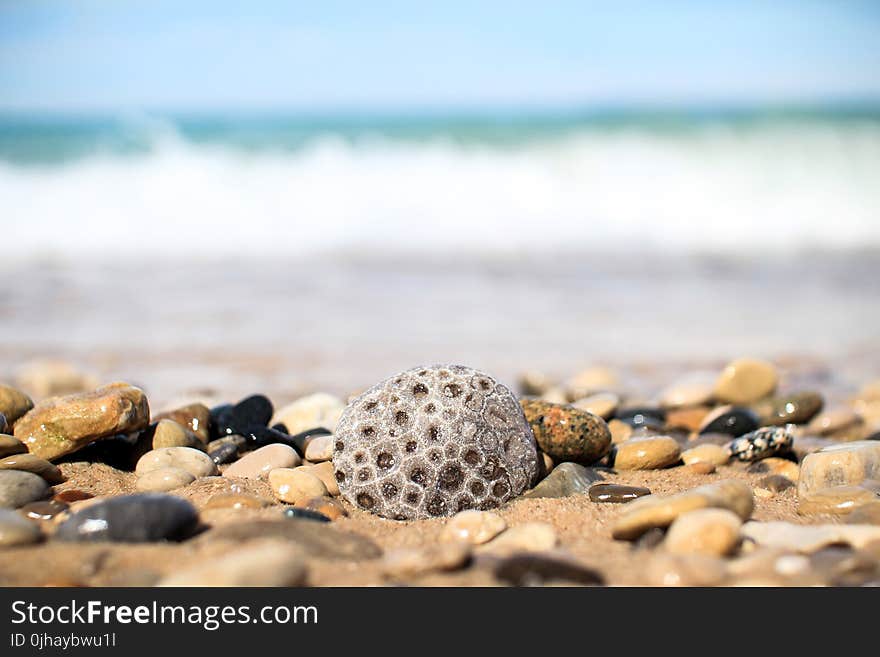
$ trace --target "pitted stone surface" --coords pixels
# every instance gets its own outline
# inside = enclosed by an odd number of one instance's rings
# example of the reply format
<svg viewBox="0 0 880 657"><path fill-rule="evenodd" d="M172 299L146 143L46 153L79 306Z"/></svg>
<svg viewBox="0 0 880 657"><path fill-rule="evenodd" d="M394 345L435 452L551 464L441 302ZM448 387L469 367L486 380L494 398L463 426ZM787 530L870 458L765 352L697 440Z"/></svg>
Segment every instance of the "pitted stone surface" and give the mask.
<svg viewBox="0 0 880 657"><path fill-rule="evenodd" d="M463 366L441 365L416 368L391 377L350 402L338 423L332 461L341 493L352 504L382 516L401 520L451 515L466 509L492 510L532 485L538 471L538 460L534 438L521 408L511 391L484 373Z"/></svg>

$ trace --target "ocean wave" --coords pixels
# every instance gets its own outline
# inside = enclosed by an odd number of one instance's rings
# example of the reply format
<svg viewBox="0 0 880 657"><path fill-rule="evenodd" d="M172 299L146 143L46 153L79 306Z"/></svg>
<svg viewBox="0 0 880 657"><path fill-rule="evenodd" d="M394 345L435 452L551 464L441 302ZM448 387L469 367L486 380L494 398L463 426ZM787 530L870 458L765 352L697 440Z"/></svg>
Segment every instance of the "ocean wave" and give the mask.
<svg viewBox="0 0 880 657"><path fill-rule="evenodd" d="M147 148L128 153L102 148L58 167L0 161L0 212L7 257L214 257L311 254L339 250L365 254L438 252L509 254L548 251L574 251L642 254L661 253L796 254L810 249L837 250L880 248L880 123L874 121L833 123L789 121L753 126L713 123L689 130L666 131L629 126L613 130L578 129L514 143L464 142L442 132L412 140L365 132L355 139L321 130L291 149L247 149L217 140L193 140L166 124L145 126Z"/></svg>

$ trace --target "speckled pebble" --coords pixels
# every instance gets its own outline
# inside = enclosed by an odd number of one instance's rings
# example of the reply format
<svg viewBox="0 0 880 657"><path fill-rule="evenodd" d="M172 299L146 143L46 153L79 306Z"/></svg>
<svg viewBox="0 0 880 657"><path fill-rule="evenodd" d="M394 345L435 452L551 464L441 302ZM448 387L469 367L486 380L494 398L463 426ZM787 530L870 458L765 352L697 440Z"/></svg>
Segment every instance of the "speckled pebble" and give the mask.
<svg viewBox="0 0 880 657"><path fill-rule="evenodd" d="M677 441L667 436L648 436L650 437L633 438L625 442L616 445L613 454L613 463L615 468L623 470L639 470L658 469L667 467L679 461L680 457L680 447Z"/></svg>
<svg viewBox="0 0 880 657"><path fill-rule="evenodd" d="M534 434L538 447L556 461L568 461L586 464L595 462L607 453L611 442L611 436L607 424L600 417L568 405L555 404L534 400L521 400L521 404L528 422Z"/></svg>
<svg viewBox="0 0 880 657"><path fill-rule="evenodd" d="M302 460L298 453L290 446L281 444L271 444L260 448L243 456L224 471L223 476L253 479L266 479L271 470L279 468L293 468L301 464Z"/></svg>
<svg viewBox="0 0 880 657"><path fill-rule="evenodd" d="M46 460L28 453L23 453L10 456L0 459L0 470L16 470L30 472L42 477L48 484L53 485L63 483L66 479L58 467Z"/></svg>
<svg viewBox="0 0 880 657"><path fill-rule="evenodd" d="M441 534L441 540L448 541L462 541L474 545L483 544L494 538L507 528L507 523L500 515L490 512L474 510L467 510L454 515L446 524Z"/></svg>
<svg viewBox="0 0 880 657"><path fill-rule="evenodd" d="M319 478L307 470L284 468L277 468L270 471L268 475L268 481L276 498L284 502L294 504L298 502L327 494L327 489Z"/></svg>
<svg viewBox="0 0 880 657"><path fill-rule="evenodd" d="M32 544L41 540L42 534L38 525L15 512L7 509L0 509L0 548L13 547Z"/></svg>
<svg viewBox="0 0 880 657"><path fill-rule="evenodd" d="M787 427L765 427L736 438L727 445L732 458L742 461L755 461L790 451L794 440L793 432Z"/></svg>
<svg viewBox="0 0 880 657"><path fill-rule="evenodd" d="M135 471L140 476L154 470L171 467L182 469L196 478L215 475L219 472L216 465L207 454L199 450L187 447L166 447L149 451L138 460Z"/></svg>
<svg viewBox="0 0 880 657"><path fill-rule="evenodd" d="M177 467L165 467L146 472L139 477L136 483L137 490L144 492L164 492L183 487L194 481L195 477L189 472Z"/></svg>

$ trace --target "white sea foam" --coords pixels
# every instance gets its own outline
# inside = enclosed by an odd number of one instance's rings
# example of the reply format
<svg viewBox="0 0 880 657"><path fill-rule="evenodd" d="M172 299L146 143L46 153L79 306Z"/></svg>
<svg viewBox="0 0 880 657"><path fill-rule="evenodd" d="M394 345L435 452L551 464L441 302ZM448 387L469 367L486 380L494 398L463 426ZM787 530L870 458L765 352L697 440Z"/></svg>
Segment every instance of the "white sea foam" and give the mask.
<svg viewBox="0 0 880 657"><path fill-rule="evenodd" d="M446 251L507 254L539 249L748 253L757 250L787 253L809 248L840 249L880 247L880 125L868 122L839 125L795 123L745 129L720 125L668 133L647 130L575 131L569 135L502 146L464 144L442 138L408 141L379 138L350 142L328 134L297 150L248 152L219 145L198 145L164 132L149 155L98 154L61 165L42 167L0 163L0 211L5 257L59 256L65 258L106 256L306 254L329 249L364 251Z"/></svg>

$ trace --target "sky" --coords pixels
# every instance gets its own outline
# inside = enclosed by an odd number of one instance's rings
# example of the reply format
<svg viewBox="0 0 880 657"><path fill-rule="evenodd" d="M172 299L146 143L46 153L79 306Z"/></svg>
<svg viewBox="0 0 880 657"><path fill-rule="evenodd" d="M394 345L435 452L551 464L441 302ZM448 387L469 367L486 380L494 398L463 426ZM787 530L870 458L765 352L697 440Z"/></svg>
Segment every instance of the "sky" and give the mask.
<svg viewBox="0 0 880 657"><path fill-rule="evenodd" d="M275 110L524 107L640 104L785 103L880 99L880 2L847 0L608 1L531 1L355 2L224 1L0 0L0 111L30 111L271 109Z"/></svg>

